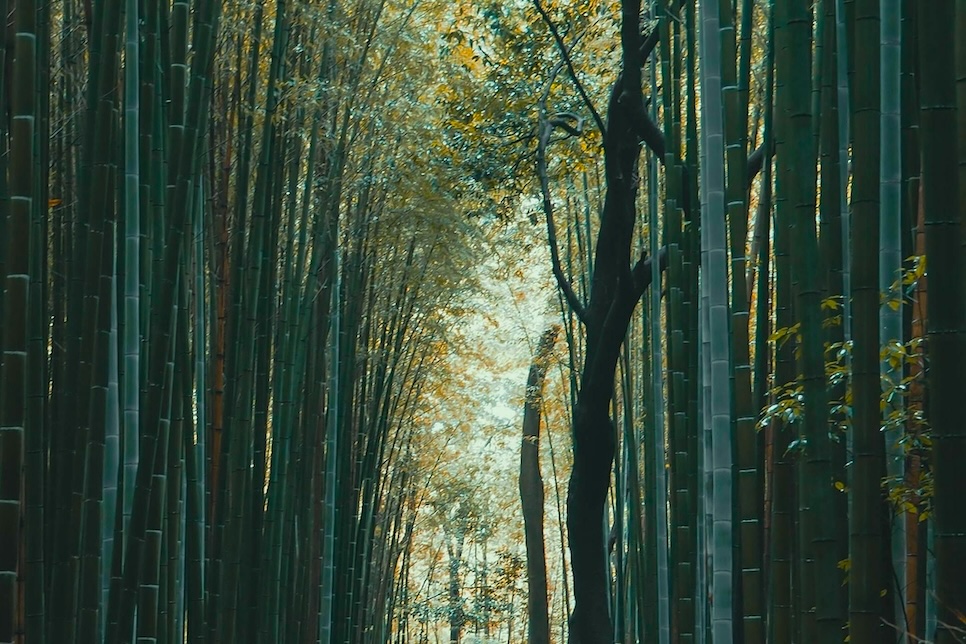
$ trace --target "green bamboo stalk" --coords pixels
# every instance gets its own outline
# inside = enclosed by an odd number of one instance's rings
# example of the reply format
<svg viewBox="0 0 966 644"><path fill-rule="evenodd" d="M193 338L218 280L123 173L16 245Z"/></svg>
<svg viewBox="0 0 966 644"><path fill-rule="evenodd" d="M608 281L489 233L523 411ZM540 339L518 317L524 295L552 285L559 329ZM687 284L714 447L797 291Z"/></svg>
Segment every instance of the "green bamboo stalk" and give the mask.
<svg viewBox="0 0 966 644"><path fill-rule="evenodd" d="M901 45L901 101L900 112L902 132L900 146L902 153L902 225L905 232L902 238L902 257L924 254L924 234L920 204L920 144L918 134L919 107L918 98L918 82L916 77L918 41L916 18L917 8L911 0L902 0ZM927 598L926 569L930 555L926 548L928 526L909 516L906 535L907 539L906 624L910 636L924 637ZM909 338L924 335L925 316L921 313L927 304L921 301L915 305L904 308L903 335ZM908 462L909 467L921 481L922 455L915 455ZM921 410L923 403L921 389L906 402L915 403Z"/></svg>
<svg viewBox="0 0 966 644"><path fill-rule="evenodd" d="M182 437L183 443L185 482L184 525L184 614L187 624L186 641L195 644L204 643L207 630L204 600L205 578L205 551L206 505L204 501L206 488L205 469L208 426L207 401L205 393L207 378L206 360L208 352L205 297L206 293L205 230L202 217L196 216L194 225L195 245L194 249L195 267L195 334L193 340L194 382L184 378L180 404L188 408L193 397L196 404L197 423L192 423L192 414L182 411L187 425ZM203 212L204 193L204 182L198 191L197 212ZM182 627L175 632L186 632Z"/></svg>
<svg viewBox="0 0 966 644"><path fill-rule="evenodd" d="M881 28L880 70L881 78L880 173L879 290L886 300L880 307L879 344L882 348L895 348L903 343L903 311L901 287L893 292L892 283L901 284L902 259L902 172L901 123L901 3L897 0L880 0ZM892 593L896 620L905 615L906 591L906 511L901 508L891 508L889 519L892 569L895 588ZM901 428L893 423L884 423L883 435L887 474L891 487L905 480L905 451L900 442ZM882 360L880 370L886 405L883 415L885 419L895 412L902 413L904 399L894 387L903 379L903 370L893 368L888 360Z"/></svg>
<svg viewBox="0 0 966 644"><path fill-rule="evenodd" d="M879 328L878 248L879 232L880 136L880 57L878 51L880 39L880 9L878 1L855 2L855 81L852 93L855 161L852 194L852 278L851 282L853 349L852 355L853 429L853 456L850 517L850 641L858 644L881 641L886 635L883 630L884 602L881 594L890 584L883 568L885 542L882 527L884 505L880 482L885 467L883 439L880 435Z"/></svg>
<svg viewBox="0 0 966 644"><path fill-rule="evenodd" d="M127 453L125 460L125 473L133 474L136 461L140 411L141 337L140 300L142 284L140 261L142 166L141 149L143 132L150 136L150 120L146 121L149 127L141 128L140 95L141 91L139 31L140 14L137 0L125 0L125 27L124 142L124 253L125 263L123 277L124 334L122 339L125 380L122 389L124 443ZM125 516L129 518L134 486L126 486Z"/></svg>
<svg viewBox="0 0 966 644"><path fill-rule="evenodd" d="M961 398L960 387L956 386L963 363L964 312L962 307L963 277L961 242L961 211L956 205L959 199L955 71L953 59L947 54L955 48L957 7L953 2L944 1L918 7L919 32L920 128L922 159L922 184L927 256L929 263L928 333L930 368L928 377L929 391L929 415L933 439L932 465L934 481L933 518L936 582L936 631L925 634L939 644L952 643L958 638L966 605L966 594L960 582L966 560L966 530L963 510L964 496L956 491L963 482L962 464L966 442L961 424L953 420Z"/></svg>
<svg viewBox="0 0 966 644"><path fill-rule="evenodd" d="M661 309L660 268L658 262L653 262L651 268L651 280L655 287L649 293L650 314L648 318L651 327L647 329L650 340L649 362L652 370L649 384L653 388L648 409L651 420L648 428L654 437L650 439L651 454L645 456L651 461L645 466L645 473L650 469L653 473L649 480L650 503L654 505L654 559L657 584L657 640L665 644L670 641L671 594L670 577L668 521L666 499L667 494L665 442L664 381L664 363L661 339L660 314ZM648 223L648 246L652 257L658 257L660 253L657 190L651 190L653 197L650 205ZM652 165L651 185L656 188L657 167Z"/></svg>
<svg viewBox="0 0 966 644"><path fill-rule="evenodd" d="M801 68L810 69L811 32L802 30L812 21L804 21L806 9L798 2L790 3L785 15L788 53L780 59L786 64L776 67L776 77L786 90L786 128L777 133L788 147L788 175L779 198L787 201L789 209L793 211L791 239L792 277L795 287L795 316L800 326L799 365L804 392L804 421L800 430L797 454L798 486L798 521L799 551L796 571L802 598L800 609L802 638L808 641L828 637L827 627L819 622L820 585L830 571L818 562L826 537L822 528L823 512L829 508L823 501L824 491L833 489L827 475L827 399L825 390L824 359L820 334L820 292L815 271L809 269L817 260L814 214L815 176L803 168L814 167L814 123L810 106L808 81L812 74L802 74ZM811 94L814 99L814 87L817 83L813 81ZM820 80L821 72L813 74Z"/></svg>
<svg viewBox="0 0 966 644"><path fill-rule="evenodd" d="M9 162L9 126L7 122L0 124L0 238L6 239L6 234L10 199L8 170ZM10 101L6 87L9 83L7 55L6 47L0 53L0 97L6 105ZM0 245L0 276L6 276L5 259L7 249L5 245ZM1 0L0 5L3 15L9 15L8 0ZM3 319L4 311L4 296L0 289L0 319Z"/></svg>
<svg viewBox="0 0 966 644"><path fill-rule="evenodd" d="M703 46L703 136L705 144L704 193L702 203L706 204L706 216L702 218L702 275L707 284L708 344L710 368L708 417L704 420L711 433L712 462L705 464L711 473L712 547L711 614L710 625L713 642L733 642L735 612L732 555L735 537L733 532L734 518L732 422L732 408L730 379L731 359L728 324L727 255L727 235L725 227L724 139L723 107L720 100L722 85L722 53L717 35L719 22L717 7L708 2L701 2L701 30Z"/></svg>
<svg viewBox="0 0 966 644"><path fill-rule="evenodd" d="M630 615L628 622L630 637L642 640L647 637L647 623L650 618L648 607L645 601L648 585L645 581L647 540L641 527L645 525L642 511L644 498L641 491L639 449L640 439L637 434L633 419L628 428L625 442L627 486L629 491L628 509L629 507L628 539L630 578L628 586L628 600ZM636 335L640 338L639 342L642 355L646 355L647 348L643 334L639 331ZM631 396L640 396L640 389L636 382L631 381L629 388ZM626 361L630 366L633 356L629 355ZM646 361L640 368L647 369Z"/></svg>
<svg viewBox="0 0 966 644"><path fill-rule="evenodd" d="M834 304L826 311L824 322L825 360L833 360L845 346L844 301L843 273L848 244L843 242L843 227L841 206L844 190L841 169L839 102L837 98L837 87L839 70L837 65L838 45L835 0L825 0L822 7L825 22L823 55L820 63L823 67L819 117L819 135L821 186L819 197L820 232L819 239L824 301ZM829 430L833 439L830 444L831 476L842 484L848 480L846 442L841 413L831 414ZM841 561L848 559L848 494L835 494L831 511L834 518L833 537L836 543L836 560ZM847 593L840 583L833 586L829 583L824 586L824 592L830 593L830 600L838 603L838 610L843 616L847 611ZM828 387L829 401L845 401L847 383L843 380Z"/></svg>
<svg viewBox="0 0 966 644"><path fill-rule="evenodd" d="M36 5L28 0L18 5L15 20L11 130L10 204L7 218L4 287L3 360L0 370L0 473L0 642L13 644L18 627L19 605L17 582L19 564L23 450L27 416L28 330L30 267L30 231L34 202L34 136L36 115L35 88L37 48L36 27ZM39 426L30 431L42 431Z"/></svg>
<svg viewBox="0 0 966 644"><path fill-rule="evenodd" d="M125 6L125 60L123 153L124 157L123 208L123 251L124 264L122 268L123 319L122 336L123 381L121 389L123 440L111 432L106 437L104 498L105 508L102 519L102 560L101 565L102 587L101 607L107 607L110 587L111 569L114 559L114 549L123 552L124 541L114 542L116 491L110 494L111 484L116 488L121 474L118 464L120 444L124 449L124 478L130 483L123 487L122 521L119 535L123 537L133 502L133 476L136 466L139 430L141 324L140 317L142 284L140 270L140 208L142 195L140 150L142 143L139 102L141 93L140 70L141 66L138 25L140 15L137 3L127 2ZM100 619L105 623L107 615L104 610ZM116 305L111 309L117 315Z"/></svg>
<svg viewBox="0 0 966 644"><path fill-rule="evenodd" d="M658 560L657 514L663 494L658 484L658 477L655 465L657 460L658 428L653 413L645 413L642 429L641 446L644 456L644 490L643 501L644 529L643 540L644 548L641 566L645 579L657 578ZM640 329L642 344L640 356L641 374L641 393L644 409L651 410L661 403L655 399L657 389L653 382L654 368L651 361L660 339L651 335L652 300L648 297L641 308ZM643 622L643 640L648 641L658 640L661 621L662 607L667 600L659 597L661 586L653 583L644 584L641 600L641 618ZM656 160L648 158L647 175L649 219L657 220L658 200L658 169ZM652 60L651 69L653 74L654 65Z"/></svg>
<svg viewBox="0 0 966 644"><path fill-rule="evenodd" d="M754 385L754 403L761 408L765 407L768 388L768 366L771 359L767 341L771 319L771 271L770 232L773 213L773 170L772 155L767 155L762 170L755 235L760 240L757 244L758 254L755 258L757 279L756 290L756 301ZM762 144L765 150L774 150L774 95L775 91L774 76L774 13L769 11L767 23L767 36L765 58L765 76ZM763 585L769 585L766 578Z"/></svg>
<svg viewBox="0 0 966 644"><path fill-rule="evenodd" d="M958 157L960 204L966 203L966 45L963 41L966 36L966 9L961 1L956 4L956 25L954 55L955 59L958 147L959 153ZM966 236L963 243L966 244Z"/></svg>
<svg viewBox="0 0 966 644"><path fill-rule="evenodd" d="M45 535L47 531L45 501L48 471L46 460L46 448L51 432L46 420L47 394L48 316L47 297L50 280L47 230L49 218L48 202L50 198L48 168L50 164L49 147L41 143L50 139L49 123L50 105L49 97L50 17L49 3L37 7L35 64L37 68L34 134L35 142L33 179L34 187L30 226L28 318L27 403L24 443L23 500L24 505L22 590L23 594L24 633L29 634L31 642L44 643L47 639L47 624L49 617L47 608ZM3 307L0 303L0 320L3 315Z"/></svg>
<svg viewBox="0 0 966 644"><path fill-rule="evenodd" d="M341 260L339 220L337 216L329 223L332 227L332 280L330 314L331 355L329 359L330 371L327 375L327 407L325 440L324 533L322 551L323 563L320 587L319 640L322 644L331 644L333 631L336 554L336 524L338 520L337 501L339 493L337 475L339 441L340 411L342 350L341 311Z"/></svg>
<svg viewBox="0 0 966 644"><path fill-rule="evenodd" d="M107 410L105 421L104 450L104 461L102 475L102 490L103 508L100 527L101 542L100 565L100 589L99 606L107 606L112 576L112 567L115 561L115 539L123 531L116 530L119 504L118 485L120 481L120 437L122 421L120 398L120 367L118 334L118 307L116 270L118 257L113 263L115 274L112 290L110 321L111 330L108 353L108 377ZM106 613L100 611L97 638L102 641L106 627Z"/></svg>
<svg viewBox="0 0 966 644"><path fill-rule="evenodd" d="M847 190L843 187L848 185L850 172L849 166L850 160L849 148L851 141L851 95L850 86L852 70L851 60L854 55L851 45L849 31L850 23L845 9L853 4L853 0L835 0L836 35L837 107L839 118L839 165L841 192L841 205L842 239L846 241L843 245L842 279L843 283L843 293L850 295L844 298L843 311L843 328L845 340L850 341L852 320L851 309L851 247L847 240L851 239L851 224ZM847 440L851 449L851 433Z"/></svg>
<svg viewBox="0 0 966 644"><path fill-rule="evenodd" d="M791 641L798 635L799 597L793 585L795 505L794 455L789 449L795 436L794 426L784 418L773 422L770 427L772 447L771 480L770 571L769 590L773 598L769 619L770 636L775 641ZM791 168L788 159L791 155L788 142L776 132L789 132L788 120L790 115L787 87L776 83L774 120L775 124L776 160L774 242L774 285L775 329L789 329L794 323L792 307L794 300L790 253L793 206L787 198L786 186ZM772 19L773 56L776 68L788 69L788 3L774 1L771 5ZM784 342L775 347L775 384L781 386L794 380L796 373L791 342Z"/></svg>
<svg viewBox="0 0 966 644"><path fill-rule="evenodd" d="M701 643L712 641L711 590L714 578L713 561L713 452L711 422L711 385L709 287L706 280L701 280L700 297L698 304L699 326L697 351L700 368L698 387L701 394L698 443L699 449L697 469L700 483L698 495L698 552L703 552L703 556L698 555L696 582L696 587L701 599L700 605L696 606L695 641ZM703 172L700 179L702 193L706 190L707 180ZM706 244L706 233L701 233L702 249ZM706 219L707 212L703 207L702 219Z"/></svg>
<svg viewBox="0 0 966 644"><path fill-rule="evenodd" d="M722 58L722 99L724 106L726 173L726 202L731 261L731 280L733 391L737 495L736 502L740 528L736 537L741 573L738 579L742 617L740 636L747 642L764 642L763 626L760 529L758 516L761 505L758 482L755 421L753 407L750 357L748 297L745 275L747 262L746 251L748 232L747 179L747 88L750 69L748 46L744 44L742 52L743 74L738 78L736 64L736 37L732 5L728 0L719 2L719 28ZM743 24L742 37L746 36L751 24L751 2L744 2L742 12Z"/></svg>
<svg viewBox="0 0 966 644"><path fill-rule="evenodd" d="M966 12L960 2L956 4L956 27L955 31L956 39L954 51L956 74L956 97L958 113L957 125L958 129L958 144L961 152L966 141L962 130L963 119L961 106L966 104L966 48L961 41L961 37L966 31ZM960 151L958 164L960 175L960 189L962 189L962 174L966 168L966 158Z"/></svg>
<svg viewBox="0 0 966 644"><path fill-rule="evenodd" d="M684 285L682 301L685 330L683 345L686 359L686 387L687 395L686 450L691 456L685 476L684 486L688 491L687 497L692 509L688 545L692 552L692 574L695 591L692 613L698 642L704 639L705 629L698 627L704 623L706 602L706 596L702 591L707 585L697 579L702 574L705 558L697 544L704 542L703 524L704 516L699 499L701 486L699 463L703 457L700 450L699 434L703 425L700 393L704 376L702 369L699 306L700 222L699 209L692 207L689 214L691 219L682 236ZM685 13L686 107L685 145L686 155L682 175L682 198L692 204L699 203L698 180L698 153L697 78L696 69L698 54L695 3L685 3Z"/></svg>

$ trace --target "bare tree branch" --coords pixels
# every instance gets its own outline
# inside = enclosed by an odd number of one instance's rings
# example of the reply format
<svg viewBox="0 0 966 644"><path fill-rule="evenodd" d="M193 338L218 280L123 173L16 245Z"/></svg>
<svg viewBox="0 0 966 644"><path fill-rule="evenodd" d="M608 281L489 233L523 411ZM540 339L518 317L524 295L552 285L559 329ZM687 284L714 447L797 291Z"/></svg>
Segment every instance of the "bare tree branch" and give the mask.
<svg viewBox="0 0 966 644"><path fill-rule="evenodd" d="M633 279L634 292L638 299L652 282L651 257L643 253L635 264L631 271ZM667 268L668 260L668 253L666 247L662 247L658 253L658 258L660 271L662 272Z"/></svg>
<svg viewBox="0 0 966 644"><path fill-rule="evenodd" d="M552 270L556 280L565 298L577 317L582 322L586 322L586 308L577 295L561 267L554 218L553 207L550 194L546 155L546 147L554 127L550 120L541 114L540 131L538 139L538 173L542 196L542 203L546 221L548 240L551 254Z"/></svg>
<svg viewBox="0 0 966 644"><path fill-rule="evenodd" d="M599 130L602 138L606 131L605 125L600 115L593 104L576 74L570 55L570 50L565 44L556 27L539 0L533 0L537 10L548 27L560 52L569 74L582 100L589 110Z"/></svg>
<svg viewBox="0 0 966 644"><path fill-rule="evenodd" d="M642 103L635 114L634 123L635 132L651 151L662 165L665 163L666 144L663 131L658 126L650 116Z"/></svg>
<svg viewBox="0 0 966 644"><path fill-rule="evenodd" d="M749 190L758 173L762 170L766 157L764 145L763 143L749 155L747 162L747 181ZM774 142L772 142L772 149L768 151L767 157L770 158L774 153Z"/></svg>
<svg viewBox="0 0 966 644"><path fill-rule="evenodd" d="M577 137L581 136L583 132L583 123L584 119L573 113L569 112L558 112L549 118L549 123L554 127L558 127L566 131L570 136Z"/></svg>
<svg viewBox="0 0 966 644"><path fill-rule="evenodd" d="M647 36L643 41L641 45L639 59L642 65L645 60L650 56L657 44L659 39L659 31L655 27Z"/></svg>
<svg viewBox="0 0 966 644"><path fill-rule="evenodd" d="M542 204L547 226L548 241L550 248L553 274L565 298L577 317L582 323L586 322L586 307L580 300L562 269L560 261L552 201L550 191L546 152L550 137L556 124L568 131L573 130L578 137L582 129L582 120L570 113L558 113L549 119L547 115L546 104L552 84L564 63L560 62L554 67L538 103L538 119L537 171L542 195ZM576 121L576 125L570 125L570 120Z"/></svg>

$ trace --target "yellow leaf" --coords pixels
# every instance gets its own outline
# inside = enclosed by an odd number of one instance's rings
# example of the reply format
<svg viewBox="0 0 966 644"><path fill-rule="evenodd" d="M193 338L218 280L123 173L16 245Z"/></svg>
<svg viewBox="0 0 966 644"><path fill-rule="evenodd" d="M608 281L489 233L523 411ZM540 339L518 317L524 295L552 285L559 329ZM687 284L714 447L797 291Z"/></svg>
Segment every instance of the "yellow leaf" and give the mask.
<svg viewBox="0 0 966 644"><path fill-rule="evenodd" d="M821 306L821 310L838 310L841 305L834 297L822 299Z"/></svg>

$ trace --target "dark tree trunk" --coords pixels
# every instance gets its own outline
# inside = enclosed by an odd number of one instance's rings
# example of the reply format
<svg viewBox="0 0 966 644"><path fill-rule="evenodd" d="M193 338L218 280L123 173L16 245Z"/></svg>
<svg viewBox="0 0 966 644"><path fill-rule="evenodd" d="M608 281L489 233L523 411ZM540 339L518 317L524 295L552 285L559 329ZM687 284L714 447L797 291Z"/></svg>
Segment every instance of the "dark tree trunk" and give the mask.
<svg viewBox="0 0 966 644"><path fill-rule="evenodd" d="M574 464L568 492L568 529L574 579L575 605L570 627L571 642L583 644L611 643L614 635L608 604L609 572L606 557L604 510L615 450L615 431L609 415L616 365L632 312L650 280L650 262L640 261L632 268L631 245L634 234L640 148L634 126L645 113L641 83L640 61L639 2L625 1L622 7L622 45L625 69L614 85L609 102L607 130L604 139L606 190L596 248L589 303L582 317L586 327L587 350L574 412Z"/></svg>
<svg viewBox="0 0 966 644"><path fill-rule="evenodd" d="M621 4L621 71L610 93L606 126L594 110L594 121L603 134L606 191L594 254L593 276L586 305L581 302L560 267L547 168L546 151L554 127L564 128L570 136L581 132L547 113L548 86L540 100L541 121L538 135L537 168L540 180L554 275L569 305L583 325L586 333L586 354L573 413L574 464L568 489L567 518L576 604L570 620L570 644L612 644L614 633L608 606L610 575L607 562L604 510L615 450L615 431L609 415L617 363L633 310L651 281L651 260L644 256L632 260L632 245L635 235L639 156L643 142L663 164L666 144L661 130L646 112L642 87L642 64L658 44L656 27L645 40L640 31L641 0L623 0ZM760 148L748 159L748 181L752 180L762 166L768 151ZM683 190L685 216L690 219L689 189ZM570 56L555 29L553 35L565 57ZM547 22L551 22L538 0L537 7ZM662 270L667 258L662 250L660 260ZM688 176L681 176L684 186L691 185Z"/></svg>
<svg viewBox="0 0 966 644"><path fill-rule="evenodd" d="M542 396L548 361L560 328L554 325L544 333L535 352L526 384L520 466L519 485L524 524L527 559L528 601L528 644L549 644L550 640L548 600L544 532L544 487L539 465L539 443Z"/></svg>
<svg viewBox="0 0 966 644"><path fill-rule="evenodd" d="M613 637L613 627L608 607L610 576L607 561L604 510L615 450L615 431L609 415L616 364L629 316L636 301L625 299L621 306L609 306L614 327L605 332L602 325L588 324L588 349L581 387L574 410L574 464L568 491L567 508L567 522L574 580L575 606L570 625L571 644L610 644ZM601 330L591 334L594 325Z"/></svg>
<svg viewBox="0 0 966 644"><path fill-rule="evenodd" d="M606 191L595 252L593 276L587 308L577 312L586 328L587 347L579 391L574 408L574 463L567 498L569 541L574 578L575 606L570 625L570 641L582 644L610 644L614 634L608 603L610 577L607 563L604 510L615 450L615 431L609 415L616 365L633 310L651 279L650 261L643 257L632 263L631 248L635 227L641 128L653 123L646 117L641 84L642 39L639 29L640 2L626 1L622 5L621 38L624 70L618 78L610 95L604 144Z"/></svg>

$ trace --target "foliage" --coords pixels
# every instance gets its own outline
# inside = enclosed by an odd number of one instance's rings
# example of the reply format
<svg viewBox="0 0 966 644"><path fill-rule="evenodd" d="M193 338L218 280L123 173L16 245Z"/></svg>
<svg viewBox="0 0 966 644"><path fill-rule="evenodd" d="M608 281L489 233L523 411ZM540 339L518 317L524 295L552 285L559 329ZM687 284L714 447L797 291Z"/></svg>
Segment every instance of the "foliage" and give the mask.
<svg viewBox="0 0 966 644"><path fill-rule="evenodd" d="M932 494L932 479L928 465L932 444L928 419L922 404L922 394L928 368L924 337L915 337L903 343L893 342L880 347L880 361L891 368L881 374L882 389L880 403L882 422L880 430L884 435L888 429L900 429L898 443L906 457L915 456L921 459L923 469L916 482L906 476L884 478L882 484L896 513L910 512L918 515L921 522L928 518ZM829 391L841 391L841 397L829 400L828 428L830 439L845 443L847 433L852 431L851 341L825 342L825 374ZM804 390L800 376L794 380L771 387L768 392L772 400L759 414L757 427L760 431L773 424L785 431L797 431L804 414ZM880 300L890 307L901 301L911 305L919 281L926 275L924 256L915 256L908 259L908 266ZM790 342L798 356L800 349L800 323L776 329L768 340L777 349ZM826 326L841 326L841 304L838 298L826 298L822 303ZM800 457L809 450L806 439L799 435L789 441L788 452ZM835 485L841 491L848 491L840 482Z"/></svg>

